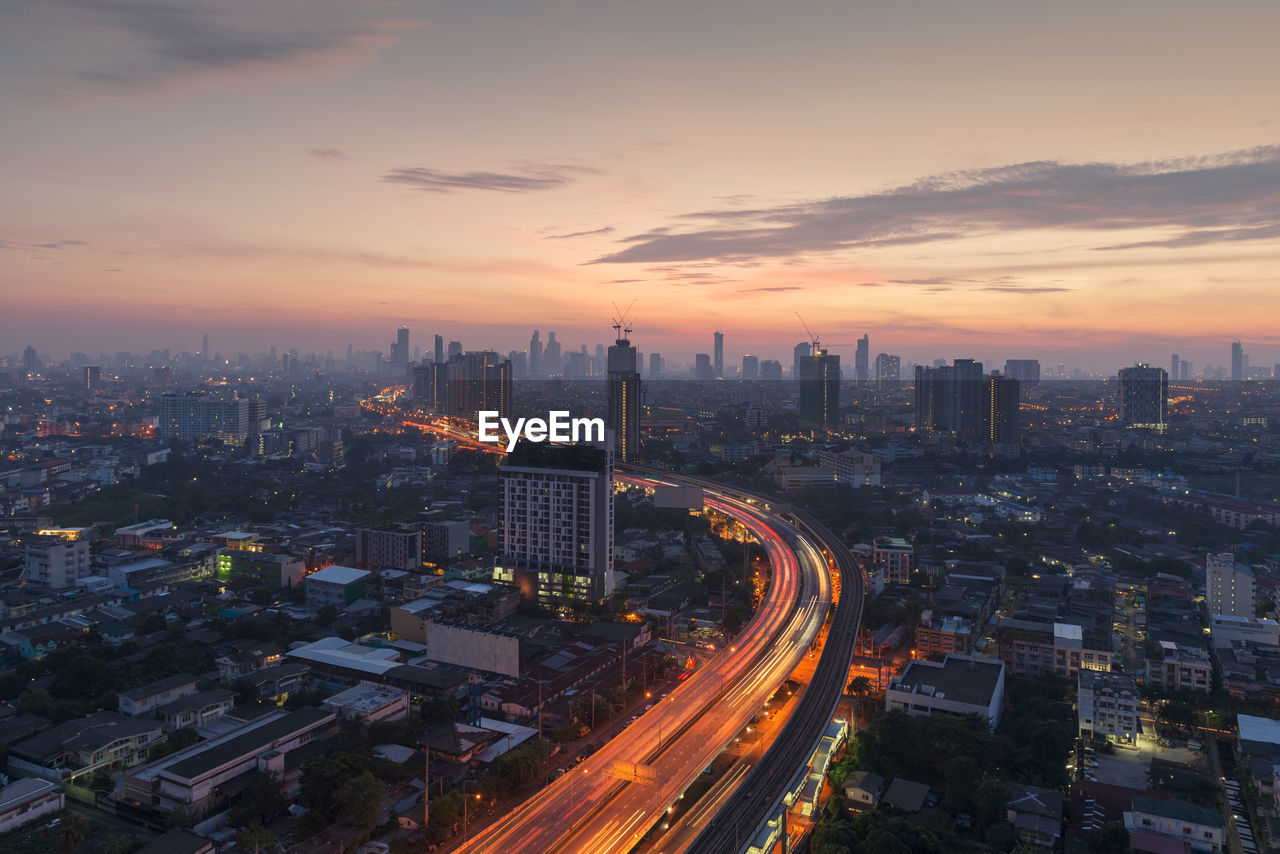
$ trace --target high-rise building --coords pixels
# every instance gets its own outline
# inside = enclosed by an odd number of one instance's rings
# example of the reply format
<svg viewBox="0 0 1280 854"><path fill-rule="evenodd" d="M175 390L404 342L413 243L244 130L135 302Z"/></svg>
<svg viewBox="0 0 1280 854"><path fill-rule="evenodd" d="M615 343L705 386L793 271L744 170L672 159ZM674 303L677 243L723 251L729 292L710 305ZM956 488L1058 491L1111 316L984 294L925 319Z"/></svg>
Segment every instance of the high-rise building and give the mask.
<svg viewBox="0 0 1280 854"><path fill-rule="evenodd" d="M1180 360L1179 365L1179 379L1185 381L1191 379L1192 373L1191 363L1187 360Z"/></svg>
<svg viewBox="0 0 1280 854"><path fill-rule="evenodd" d="M447 360L452 360L457 355L461 355L463 352L461 341L450 341L447 350Z"/></svg>
<svg viewBox="0 0 1280 854"><path fill-rule="evenodd" d="M760 379L768 381L780 381L783 376L783 371L782 362L775 360L763 360L760 364Z"/></svg>
<svg viewBox="0 0 1280 854"><path fill-rule="evenodd" d="M865 334L858 340L855 355L855 380L860 386L868 383L870 376L869 336Z"/></svg>
<svg viewBox="0 0 1280 854"><path fill-rule="evenodd" d="M83 377L85 390L91 393L95 392L100 388L101 370L100 366L88 365L83 367Z"/></svg>
<svg viewBox="0 0 1280 854"><path fill-rule="evenodd" d="M1256 593L1254 573L1248 565L1238 561L1233 553L1210 554L1206 561L1206 601L1209 614L1237 617L1253 620L1256 615Z"/></svg>
<svg viewBox="0 0 1280 854"><path fill-rule="evenodd" d="M664 369L664 360L660 353L651 353L649 357L649 373L650 379L656 379L662 376Z"/></svg>
<svg viewBox="0 0 1280 854"><path fill-rule="evenodd" d="M641 382L638 370L638 357L635 349L626 338L619 337L614 345L608 349L607 394L606 428L614 433L616 460L627 463L637 458L639 451L639 429Z"/></svg>
<svg viewBox="0 0 1280 854"><path fill-rule="evenodd" d="M831 429L839 424L840 359L838 355L829 354L823 349L814 348L812 355L803 357L800 362L800 420L819 430Z"/></svg>
<svg viewBox="0 0 1280 854"><path fill-rule="evenodd" d="M753 355L744 355L742 361L741 378L744 380L756 380L759 376L759 361L757 357Z"/></svg>
<svg viewBox="0 0 1280 854"><path fill-rule="evenodd" d="M557 341L555 332L550 332L543 353L540 376L544 377L561 375L564 364L561 351L561 343Z"/></svg>
<svg viewBox="0 0 1280 854"><path fill-rule="evenodd" d="M500 466L501 530L502 556L494 569L493 580L517 584L526 598L545 604L569 602L596 603L613 594L613 538L614 532L613 461L608 449L589 445L539 444L521 441Z"/></svg>
<svg viewBox="0 0 1280 854"><path fill-rule="evenodd" d="M723 357L724 341L724 333L717 330L714 334L714 374L716 378L724 378L724 361Z"/></svg>
<svg viewBox="0 0 1280 854"><path fill-rule="evenodd" d="M409 330L407 326L401 326L397 331L396 340L391 344L390 353L391 372L395 375L402 377L408 374L410 360L409 337Z"/></svg>
<svg viewBox="0 0 1280 854"><path fill-rule="evenodd" d="M475 419L480 410L496 411L500 418L510 414L512 367L511 362L502 358L494 351L469 351L452 356L446 366L447 398L445 404L447 414L471 419Z"/></svg>
<svg viewBox="0 0 1280 854"><path fill-rule="evenodd" d="M1016 448L1020 442L1020 396L1021 382L1015 378L1003 376L994 371L984 382L983 391L983 441L989 445Z"/></svg>
<svg viewBox="0 0 1280 854"><path fill-rule="evenodd" d="M183 393L166 393L161 395L160 428L161 436L193 444L216 439L232 445L244 445L249 433L250 398L237 396L234 392L224 390L217 392L198 391Z"/></svg>
<svg viewBox="0 0 1280 854"><path fill-rule="evenodd" d="M710 354L700 353L695 355L694 379L701 381L705 381L714 379L714 373Z"/></svg>
<svg viewBox="0 0 1280 854"><path fill-rule="evenodd" d="M543 375L542 368L543 346L540 337L540 330L535 330L532 335L530 340L529 355L529 365L530 377L534 379L540 379Z"/></svg>
<svg viewBox="0 0 1280 854"><path fill-rule="evenodd" d="M792 375L793 379L799 379L801 375L801 360L812 355L812 344L809 341L797 343L793 349L793 356Z"/></svg>
<svg viewBox="0 0 1280 854"><path fill-rule="evenodd" d="M1168 388L1168 376L1164 369L1140 364L1119 370L1120 393L1120 419L1125 426L1137 426L1164 429Z"/></svg>
<svg viewBox="0 0 1280 854"><path fill-rule="evenodd" d="M1023 387L1027 387L1038 384L1040 380L1040 362L1036 359L1008 359L1005 365L1004 375L1009 378L1017 380Z"/></svg>
<svg viewBox="0 0 1280 854"><path fill-rule="evenodd" d="M23 367L26 372L38 372L42 366L42 362L36 350L33 346L29 345L25 348L23 355Z"/></svg>
<svg viewBox="0 0 1280 854"><path fill-rule="evenodd" d="M442 335L434 335L434 341L433 362L443 364L446 360L444 345L444 341Z"/></svg>
<svg viewBox="0 0 1280 854"><path fill-rule="evenodd" d="M1169 379L1172 381L1177 381L1181 379L1180 372L1180 361L1179 354L1173 352L1171 359L1171 366L1169 372Z"/></svg>
<svg viewBox="0 0 1280 854"><path fill-rule="evenodd" d="M875 362L875 376L878 387L883 389L897 383L901 377L901 362L899 356L882 353L877 355Z"/></svg>
<svg viewBox="0 0 1280 854"><path fill-rule="evenodd" d="M1245 357L1242 342L1237 340L1231 344L1231 379L1238 382L1245 379Z"/></svg>
<svg viewBox="0 0 1280 854"><path fill-rule="evenodd" d="M90 542L86 539L69 540L58 536L37 536L24 539L24 576L28 581L58 589L74 586L77 580L92 575L90 560Z"/></svg>

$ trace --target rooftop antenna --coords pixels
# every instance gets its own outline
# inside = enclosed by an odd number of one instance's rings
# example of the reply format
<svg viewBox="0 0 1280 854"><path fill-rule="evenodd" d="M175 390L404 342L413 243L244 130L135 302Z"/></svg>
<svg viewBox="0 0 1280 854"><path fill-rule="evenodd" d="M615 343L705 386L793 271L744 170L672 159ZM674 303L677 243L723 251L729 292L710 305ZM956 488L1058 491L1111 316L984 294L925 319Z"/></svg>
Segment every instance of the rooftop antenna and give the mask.
<svg viewBox="0 0 1280 854"><path fill-rule="evenodd" d="M624 311L619 309L616 302L612 303L616 315L613 319L612 326L614 328L616 337L621 341L625 338L629 339L630 332L632 331L628 316L636 301L634 298Z"/></svg>

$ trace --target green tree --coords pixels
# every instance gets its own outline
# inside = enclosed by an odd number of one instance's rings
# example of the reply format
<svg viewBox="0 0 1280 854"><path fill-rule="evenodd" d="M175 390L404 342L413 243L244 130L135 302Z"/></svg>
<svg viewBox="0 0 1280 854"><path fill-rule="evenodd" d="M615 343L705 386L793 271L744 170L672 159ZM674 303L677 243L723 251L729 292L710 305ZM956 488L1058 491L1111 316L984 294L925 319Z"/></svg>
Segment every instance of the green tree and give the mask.
<svg viewBox="0 0 1280 854"><path fill-rule="evenodd" d="M1091 854L1128 854L1132 851L1127 830L1120 821L1105 823L1101 829L1086 832L1086 839L1088 850Z"/></svg>
<svg viewBox="0 0 1280 854"><path fill-rule="evenodd" d="M277 818L285 814L288 804L279 781L268 774L257 771L227 815L231 824L239 826L254 824L268 825Z"/></svg>
<svg viewBox="0 0 1280 854"><path fill-rule="evenodd" d="M60 854L69 854L77 848L84 840L87 829L87 822L81 817L74 813L67 812L64 815L56 837L56 846Z"/></svg>
<svg viewBox="0 0 1280 854"><path fill-rule="evenodd" d="M949 761L944 769L944 807L953 814L971 811L974 807L974 798L982 773L982 769L975 760L967 756L957 756Z"/></svg>
<svg viewBox="0 0 1280 854"><path fill-rule="evenodd" d="M985 776L979 784L973 798L975 821L979 829L985 829L997 822L1001 821L1005 814L1008 797L1006 784L998 778Z"/></svg>
<svg viewBox="0 0 1280 854"><path fill-rule="evenodd" d="M385 787L371 772L367 771L343 783L336 794L339 806L336 818L341 822L368 828L372 828L379 823L382 805L385 794Z"/></svg>
<svg viewBox="0 0 1280 854"><path fill-rule="evenodd" d="M131 835L126 833L108 836L97 848L98 854L131 854L142 846L142 842Z"/></svg>
<svg viewBox="0 0 1280 854"><path fill-rule="evenodd" d="M259 852L274 845L276 840L274 834L263 826L254 825L243 829L236 836L236 848L243 852Z"/></svg>

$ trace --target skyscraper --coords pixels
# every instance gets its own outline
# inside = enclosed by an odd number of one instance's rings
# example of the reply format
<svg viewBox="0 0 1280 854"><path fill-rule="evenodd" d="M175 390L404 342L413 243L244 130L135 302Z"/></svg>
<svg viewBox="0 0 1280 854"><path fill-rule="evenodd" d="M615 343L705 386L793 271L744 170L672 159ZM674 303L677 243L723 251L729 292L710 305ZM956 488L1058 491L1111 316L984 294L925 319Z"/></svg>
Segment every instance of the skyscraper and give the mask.
<svg viewBox="0 0 1280 854"><path fill-rule="evenodd" d="M41 360L36 350L33 346L29 345L25 348L23 355L23 367L26 372L38 372L42 366Z"/></svg>
<svg viewBox="0 0 1280 854"><path fill-rule="evenodd" d="M438 334L434 336L434 347L433 360L435 363L442 364L446 361L443 337Z"/></svg>
<svg viewBox="0 0 1280 854"><path fill-rule="evenodd" d="M1006 359L1004 375L1018 381L1023 386L1037 385L1040 380L1040 362L1036 359Z"/></svg>
<svg viewBox="0 0 1280 854"><path fill-rule="evenodd" d="M724 361L723 357L724 341L724 333L717 330L714 334L714 374L716 378L724 378Z"/></svg>
<svg viewBox="0 0 1280 854"><path fill-rule="evenodd" d="M695 354L695 358L694 379L702 381L715 379L710 355L703 353Z"/></svg>
<svg viewBox="0 0 1280 854"><path fill-rule="evenodd" d="M1172 381L1183 379L1180 375L1180 359L1178 353L1173 353L1171 359L1171 366L1169 372L1169 379Z"/></svg>
<svg viewBox="0 0 1280 854"><path fill-rule="evenodd" d="M1120 395L1120 419L1125 426L1139 426L1163 429L1165 425L1166 407L1168 391L1168 377L1164 369L1140 364L1119 369Z"/></svg>
<svg viewBox="0 0 1280 854"><path fill-rule="evenodd" d="M792 378L799 379L801 375L801 360L812 355L812 344L807 341L796 344L793 350Z"/></svg>
<svg viewBox="0 0 1280 854"><path fill-rule="evenodd" d="M1021 383L1017 378L1003 376L998 372L994 372L985 380L983 390L983 441L994 446L1005 446L1016 449L1020 441L1020 395Z"/></svg>
<svg viewBox="0 0 1280 854"><path fill-rule="evenodd" d="M608 348L607 395L607 407L606 428L614 433L616 459L621 462L628 462L637 458L639 450L639 429L641 384L636 351L627 338L618 337L614 346Z"/></svg>
<svg viewBox="0 0 1280 854"><path fill-rule="evenodd" d="M760 380L780 381L783 375L783 371L781 362L774 360L765 360L760 363Z"/></svg>
<svg viewBox="0 0 1280 854"><path fill-rule="evenodd" d="M870 367L869 346L869 336L865 334L858 340L855 355L855 380L858 385L865 385L869 380Z"/></svg>
<svg viewBox="0 0 1280 854"><path fill-rule="evenodd" d="M408 376L410 359L409 340L409 330L407 326L401 326L397 331L396 340L391 344L389 361L392 375L398 377Z"/></svg>
<svg viewBox="0 0 1280 854"><path fill-rule="evenodd" d="M1245 377L1245 357L1242 342L1237 340L1231 344L1231 379L1234 381L1242 381Z"/></svg>
<svg viewBox="0 0 1280 854"><path fill-rule="evenodd" d="M457 354L450 359L446 366L447 397L445 403L445 412L450 415L475 419L479 410L497 411L502 418L510 414L512 366L510 361L503 359L494 351L473 351Z"/></svg>
<svg viewBox="0 0 1280 854"><path fill-rule="evenodd" d="M87 365L83 369L83 377L85 389L89 393L96 392L100 386L101 369L99 366Z"/></svg>
<svg viewBox="0 0 1280 854"><path fill-rule="evenodd" d="M660 378L664 371L664 361L661 353L651 353L649 357L649 373L650 379Z"/></svg>
<svg viewBox="0 0 1280 854"><path fill-rule="evenodd" d="M819 430L827 430L839 424L840 359L838 355L828 354L825 350L814 348L811 355L803 357L800 362L800 403L799 412L801 421Z"/></svg>
<svg viewBox="0 0 1280 854"><path fill-rule="evenodd" d="M875 358L875 376L878 387L882 389L898 382L901 377L901 362L899 356L882 353Z"/></svg>
<svg viewBox="0 0 1280 854"><path fill-rule="evenodd" d="M541 366L541 377L560 375L563 371L564 363L561 352L561 343L557 341L555 332L550 332L547 342L543 351L543 356Z"/></svg>
<svg viewBox="0 0 1280 854"><path fill-rule="evenodd" d="M543 346L540 337L540 330L535 330L531 336L529 352L529 365L530 377L536 379L541 379L544 375L542 368Z"/></svg>
<svg viewBox="0 0 1280 854"><path fill-rule="evenodd" d="M463 351L461 341L450 341L447 350L447 359L451 361L456 355L460 355Z"/></svg>
<svg viewBox="0 0 1280 854"><path fill-rule="evenodd" d="M758 378L759 374L759 361L757 357L753 355L743 355L741 375L743 380L754 380Z"/></svg>
<svg viewBox="0 0 1280 854"><path fill-rule="evenodd" d="M613 594L613 541L614 537L613 460L608 450L590 445L538 444L521 441L500 466L501 530L502 555L494 570L494 580L517 584L526 598L545 604L569 601L584 603L596 603Z"/></svg>
<svg viewBox="0 0 1280 854"><path fill-rule="evenodd" d="M250 431L250 398L238 396L227 389L214 392L197 391L179 394L167 393L161 395L159 424L161 436L193 444L216 438L229 444L243 445Z"/></svg>
<svg viewBox="0 0 1280 854"><path fill-rule="evenodd" d="M983 377L983 364L970 359L955 359L953 364L937 367L915 366L915 425L920 431L949 433L966 442L1016 447L1019 440L1020 418L1020 382L994 371L990 377Z"/></svg>

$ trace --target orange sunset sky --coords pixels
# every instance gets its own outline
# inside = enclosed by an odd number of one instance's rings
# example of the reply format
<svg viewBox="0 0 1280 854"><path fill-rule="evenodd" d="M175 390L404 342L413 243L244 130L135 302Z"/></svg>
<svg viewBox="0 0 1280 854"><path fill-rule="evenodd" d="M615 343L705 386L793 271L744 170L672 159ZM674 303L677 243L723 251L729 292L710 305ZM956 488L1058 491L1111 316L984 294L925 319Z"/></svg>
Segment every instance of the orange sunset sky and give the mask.
<svg viewBox="0 0 1280 854"><path fill-rule="evenodd" d="M149 0L0 0L0 180L6 202L0 209L0 354L33 344L43 353L198 349L206 331L216 353L385 349L401 322L425 351L436 333L472 348L524 349L535 327L573 347L609 342L611 303L636 301L634 343L677 364L711 349L711 330L725 330L727 362L749 352L790 363L790 348L805 337L795 311L850 364L856 337L906 359L1032 357L1105 372L1135 361L1227 364L1229 341L1243 338L1254 366L1280 362L1280 51L1280 5L1273 2L793 2L639 0L411 2L388 0L231 0L214 4Z"/></svg>

